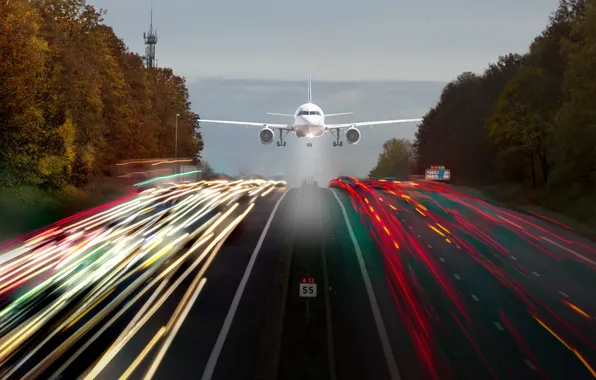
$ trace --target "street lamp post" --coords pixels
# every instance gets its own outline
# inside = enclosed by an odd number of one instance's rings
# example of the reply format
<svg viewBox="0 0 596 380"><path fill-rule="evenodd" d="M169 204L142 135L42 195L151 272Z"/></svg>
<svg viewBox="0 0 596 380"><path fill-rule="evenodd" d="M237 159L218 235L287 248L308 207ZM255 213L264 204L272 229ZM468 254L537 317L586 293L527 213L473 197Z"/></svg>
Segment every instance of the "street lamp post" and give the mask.
<svg viewBox="0 0 596 380"><path fill-rule="evenodd" d="M176 116L176 121L175 138L175 159L177 159L177 150L178 132L178 117L181 115L177 113Z"/></svg>
<svg viewBox="0 0 596 380"><path fill-rule="evenodd" d="M176 115L175 130L175 160L177 160L177 152L178 146L177 148L178 134L178 117L181 115L177 113ZM177 161L176 164L176 174L180 173L179 172L179 169Z"/></svg>

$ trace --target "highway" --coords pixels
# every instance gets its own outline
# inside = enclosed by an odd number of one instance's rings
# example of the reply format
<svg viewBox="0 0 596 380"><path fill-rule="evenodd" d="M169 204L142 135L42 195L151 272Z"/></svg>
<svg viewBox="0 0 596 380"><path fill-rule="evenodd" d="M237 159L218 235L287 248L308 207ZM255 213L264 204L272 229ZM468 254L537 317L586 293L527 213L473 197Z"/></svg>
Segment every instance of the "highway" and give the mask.
<svg viewBox="0 0 596 380"><path fill-rule="evenodd" d="M545 219L508 210L458 192L454 188L431 182L361 181L354 178L331 181L328 189L309 185L288 189L277 181L220 181L149 185L136 195L69 218L1 246L0 265L2 308L0 312L0 378L102 378L300 379L309 378L348 379L444 379L517 378L588 379L596 377L596 297L596 244L567 227ZM306 274L317 279L317 297L307 300L299 296L299 280Z"/></svg>
<svg viewBox="0 0 596 380"><path fill-rule="evenodd" d="M594 243L575 234L569 227L559 226L536 217L523 215L456 192L451 188L430 182L368 181L335 181L330 185L346 209L359 244L365 246L362 251L371 279L400 378L522 378L588 379L596 377L595 325L596 299L593 295L596 288L596 247ZM373 239L376 252L368 240Z"/></svg>
<svg viewBox="0 0 596 380"><path fill-rule="evenodd" d="M234 239L254 239L253 227L261 231L272 207L284 192L283 183L256 180L231 182L217 181L166 185L144 189L139 195L58 222L27 237L25 241L5 249L0 258L2 306L0 314L0 358L2 378L72 378L83 375L87 378L134 378L144 374L150 378L171 363L175 338L192 340L191 347L196 347L206 338L200 335L188 335L187 319L201 323L227 312L229 305L221 304L221 310L211 306L214 296L218 304L237 289L231 281L243 274L249 254L233 245ZM189 360L185 369L188 373L196 373L195 362ZM236 229L249 214L251 219L242 228ZM198 310L203 296L207 304L204 310ZM222 250L223 243L228 237L232 244ZM213 265L216 257L226 254L226 258ZM193 324L192 333L204 332ZM211 274L219 279L209 283Z"/></svg>

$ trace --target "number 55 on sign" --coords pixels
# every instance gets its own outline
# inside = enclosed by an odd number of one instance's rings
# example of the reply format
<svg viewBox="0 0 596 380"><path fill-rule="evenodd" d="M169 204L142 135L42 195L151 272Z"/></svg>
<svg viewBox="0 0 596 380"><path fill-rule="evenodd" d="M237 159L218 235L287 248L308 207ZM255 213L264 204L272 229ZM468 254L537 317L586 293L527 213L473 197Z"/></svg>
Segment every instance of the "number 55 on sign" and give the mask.
<svg viewBox="0 0 596 380"><path fill-rule="evenodd" d="M305 275L307 276L302 276L300 281L299 288L299 293L300 297L317 297L317 286L316 281L314 277L309 275Z"/></svg>

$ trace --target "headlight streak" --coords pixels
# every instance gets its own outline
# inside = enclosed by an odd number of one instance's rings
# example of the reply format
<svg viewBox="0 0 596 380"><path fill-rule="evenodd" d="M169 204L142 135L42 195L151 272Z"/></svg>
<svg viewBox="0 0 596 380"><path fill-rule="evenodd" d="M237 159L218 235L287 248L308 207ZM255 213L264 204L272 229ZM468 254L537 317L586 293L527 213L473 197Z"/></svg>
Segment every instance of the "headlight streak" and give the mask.
<svg viewBox="0 0 596 380"><path fill-rule="evenodd" d="M180 284L198 265L208 255L210 256L201 271L201 275L206 270L218 251L220 246L210 254L214 247L224 240L227 236L244 217L249 212L253 205L250 205L246 212L238 217L219 234L205 249L195 261L159 299L153 306L124 336L122 334L98 362L89 373L85 375L84 379L87 380L93 379L98 375L120 350L132 337L150 318L163 304L167 299ZM194 245L187 253L193 252L198 246Z"/></svg>
<svg viewBox="0 0 596 380"><path fill-rule="evenodd" d="M178 331L204 286L207 280L206 278L197 276L189 288L183 299L180 303L181 309L176 310L171 320L166 327L166 331L170 329L170 331L158 352L156 357L151 364L144 378L144 379L149 380L153 377ZM192 289L192 293L188 302L186 300ZM181 314L178 316L178 311Z"/></svg>
<svg viewBox="0 0 596 380"><path fill-rule="evenodd" d="M16 362L0 371L1 378L12 375L59 333L64 335L64 341L45 358L41 359L27 375L41 374L44 370L93 327L101 323L100 333L116 321L128 309L161 280L155 293L150 294L152 303L143 305L142 313L135 316L135 324L123 332L127 341L139 330L135 328L143 324L171 294L180 281L176 281L168 287L169 281L163 277L170 273L205 243L212 240L192 264L193 269L202 264L205 268L215 257L220 245L254 206L255 197L243 206L241 215L223 225L241 205L241 198L250 192L265 196L275 188L276 181L202 181L198 183L172 184L171 188L154 187L109 209L99 208L97 214L81 213L82 219L65 222L57 222L55 227L33 235L19 248L7 252L0 264L0 297L10 296L15 298L3 300L0 317L0 366L19 353ZM95 334L61 369L66 369L99 335ZM68 310L68 314L50 331L45 330L48 321ZM34 306L38 299L46 299L47 306L33 314ZM120 304L128 300L108 322L104 321L105 317ZM33 338L35 343L25 352L20 353L20 347ZM182 324L184 307L171 322ZM179 250L194 240L198 240L179 256ZM79 300L74 296L86 291L85 299ZM150 285L142 285L150 277ZM121 287L132 278L132 283Z"/></svg>

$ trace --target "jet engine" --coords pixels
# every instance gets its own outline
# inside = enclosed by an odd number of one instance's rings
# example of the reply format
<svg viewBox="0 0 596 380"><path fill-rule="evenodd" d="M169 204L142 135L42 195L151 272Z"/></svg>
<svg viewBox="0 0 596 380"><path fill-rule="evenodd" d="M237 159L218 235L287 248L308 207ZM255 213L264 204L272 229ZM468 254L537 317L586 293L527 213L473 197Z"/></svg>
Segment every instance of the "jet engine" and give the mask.
<svg viewBox="0 0 596 380"><path fill-rule="evenodd" d="M273 142L274 136L274 132L270 128L264 127L259 133L260 142L265 145L271 144Z"/></svg>
<svg viewBox="0 0 596 380"><path fill-rule="evenodd" d="M356 144L360 141L361 135L360 131L354 127L350 127L345 133L346 139L349 144Z"/></svg>

